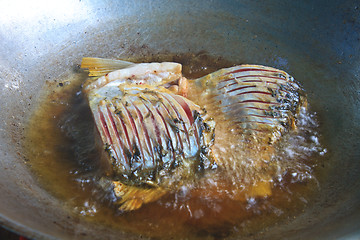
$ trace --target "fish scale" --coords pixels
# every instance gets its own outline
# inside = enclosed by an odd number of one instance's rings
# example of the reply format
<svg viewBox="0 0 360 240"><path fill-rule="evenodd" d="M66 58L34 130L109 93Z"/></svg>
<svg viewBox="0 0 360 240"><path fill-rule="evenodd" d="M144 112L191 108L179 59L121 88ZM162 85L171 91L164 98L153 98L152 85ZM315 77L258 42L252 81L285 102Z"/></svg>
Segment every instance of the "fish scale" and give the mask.
<svg viewBox="0 0 360 240"><path fill-rule="evenodd" d="M154 91L149 85L144 88L137 86L133 88L129 87L122 89L123 98L114 98L110 100L107 96L97 96L98 100L101 104L96 108L92 109L95 119L100 119L100 121L95 121L98 127L99 131L104 143L109 146L109 153L112 160L113 168L118 174L131 175L133 172L138 170L137 175L144 175L143 178L146 179L152 175L153 171L159 171L174 161L179 161L179 158L187 159L192 158L200 153L200 148L206 145L204 141L198 137L202 135L199 131L202 127L203 121L193 121L195 112L201 112L201 110L197 105L186 99L180 96L176 96L171 93ZM138 173L144 169L144 173Z"/></svg>
<svg viewBox="0 0 360 240"><path fill-rule="evenodd" d="M278 131L282 132L286 131L286 126L291 126L291 118L295 118L296 113L300 107L304 95L299 85L290 75L283 71L274 68L256 65L240 65L215 72L195 80L195 85L200 89L206 86L211 86L209 89L209 98L211 98L212 104L219 107L217 111L216 108L213 112L219 111L223 113L226 121L236 124L236 128L241 129L245 132L250 130L268 131L270 136L273 131ZM210 115L217 115L210 111Z"/></svg>

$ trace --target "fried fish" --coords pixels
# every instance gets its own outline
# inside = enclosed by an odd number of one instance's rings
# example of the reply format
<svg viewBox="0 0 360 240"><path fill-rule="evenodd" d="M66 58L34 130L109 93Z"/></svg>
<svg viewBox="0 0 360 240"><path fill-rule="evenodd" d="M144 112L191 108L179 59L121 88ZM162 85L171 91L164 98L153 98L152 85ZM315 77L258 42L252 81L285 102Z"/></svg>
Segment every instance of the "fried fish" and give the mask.
<svg viewBox="0 0 360 240"><path fill-rule="evenodd" d="M167 193L179 189L184 183L204 177L204 172L214 171L218 168L235 175L234 169L244 168L243 160L252 162L250 174L258 176L258 180L246 193L255 196L271 195L271 174L264 169L274 153L274 144L287 132L296 129L298 113L301 107L306 107L306 97L301 87L288 73L274 68L256 65L242 65L219 70L213 73L197 79L189 80L182 76L182 64L169 62L157 63L141 63L137 64L125 61L93 58L84 58L81 67L89 69L90 77L84 85L83 90L88 100L101 141L101 146L105 150L103 160L107 166L106 174L112 181L114 194L119 198L118 204L121 210L128 211L140 208L143 204L157 200Z"/></svg>

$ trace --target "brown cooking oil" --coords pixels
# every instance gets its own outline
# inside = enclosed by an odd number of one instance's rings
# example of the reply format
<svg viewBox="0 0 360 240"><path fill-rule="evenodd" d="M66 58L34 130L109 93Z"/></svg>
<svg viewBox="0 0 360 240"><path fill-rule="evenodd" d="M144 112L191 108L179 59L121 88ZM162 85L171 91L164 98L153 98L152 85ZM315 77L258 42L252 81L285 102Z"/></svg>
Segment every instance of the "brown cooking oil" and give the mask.
<svg viewBox="0 0 360 240"><path fill-rule="evenodd" d="M233 189L247 189L247 183L243 178L244 176L256 178L250 170L251 161L234 170L234 178L224 179L221 169L217 169L198 183L198 190L193 190L190 185L183 186L178 192L166 195L158 201L144 205L138 210L130 212L119 212L113 204L115 199L107 183L102 182L102 173L99 160L101 155L96 147L95 139L97 134L91 113L81 89L82 84L86 79L86 74L80 71L65 81L57 82L50 87L51 93L46 96L33 116L27 128L26 139L26 149L31 168L44 188L63 201L70 211L90 221L144 236L165 239L195 238L218 239L236 234L247 236L286 219L297 215L310 204L319 186L317 178L316 165L321 161L326 150L320 144L315 115L304 110L300 114L297 134L284 134L284 140L277 147L277 154L272 160L279 169L272 182L273 187L271 195L259 198L253 197L238 199L231 197ZM183 64L183 74L189 78L197 78L225 67L233 66L236 64L221 58L212 57L203 52L198 54L183 54L179 55L167 54L138 59L126 59L134 62L173 61Z"/></svg>

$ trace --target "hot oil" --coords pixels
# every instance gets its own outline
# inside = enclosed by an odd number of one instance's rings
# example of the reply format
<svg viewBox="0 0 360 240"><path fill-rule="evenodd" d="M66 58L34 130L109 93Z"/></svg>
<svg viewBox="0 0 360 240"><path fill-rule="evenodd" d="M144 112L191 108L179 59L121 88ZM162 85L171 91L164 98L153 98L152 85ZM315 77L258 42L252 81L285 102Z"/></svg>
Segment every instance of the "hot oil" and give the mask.
<svg viewBox="0 0 360 240"><path fill-rule="evenodd" d="M317 124L313 115L303 110L299 120L298 131L294 134L287 134L281 144L277 144L275 157L271 160L280 167L272 169L272 179L266 179L271 185L271 192L266 195L266 187L261 187L261 181L257 181L262 198L248 192L253 184L244 180L244 176L258 178L249 171L252 161L241 165L241 169L235 169L232 177L226 177L226 170L217 169L205 175L198 183L185 185L176 194L169 194L155 202L147 204L135 211L125 213L117 211L116 207L112 204L115 199L110 191L105 191L109 186L101 180L102 173L99 161L101 153L97 150L95 140L97 134L89 107L81 91L81 84L87 79L84 73L77 73L66 81L56 83L50 87L52 92L43 100L38 110L34 114L27 129L27 138L26 147L32 168L42 185L50 192L63 201L74 214L80 215L92 222L150 237L169 238L219 238L236 234L247 236L271 226L275 223L294 217L307 207L319 187L315 165L322 159L323 150L318 141ZM229 67L236 64L220 58L211 57L204 53L176 55L167 54L127 60L138 62L171 61L182 63L184 75L190 79L200 77L224 67ZM197 99L194 92L191 98Z"/></svg>

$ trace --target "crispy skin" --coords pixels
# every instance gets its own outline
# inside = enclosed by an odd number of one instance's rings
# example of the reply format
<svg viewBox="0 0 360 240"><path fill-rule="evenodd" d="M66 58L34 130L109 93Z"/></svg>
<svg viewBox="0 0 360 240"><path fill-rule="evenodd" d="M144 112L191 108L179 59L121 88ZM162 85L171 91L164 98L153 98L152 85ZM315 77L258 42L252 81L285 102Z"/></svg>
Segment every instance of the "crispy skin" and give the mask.
<svg viewBox="0 0 360 240"><path fill-rule="evenodd" d="M275 142L280 138L281 134L296 127L295 120L300 108L305 105L305 95L302 89L296 81L290 75L283 71L274 68L256 65L241 65L230 68L220 70L196 80L198 86L207 88L214 104L224 115L227 121L234 125L244 133L248 133L265 132L269 135L267 141L271 143Z"/></svg>
<svg viewBox="0 0 360 240"><path fill-rule="evenodd" d="M178 165L182 165L186 162L191 165L200 164L199 157L202 148L209 148L213 135L213 128L207 130L204 121L201 117L201 109L192 102L178 95L173 94L164 90L154 89L150 86L142 87L131 87L121 87L122 97L109 98L105 96L96 104L92 104L92 111L102 139L109 156L113 171L124 179L140 184L150 182L154 185L162 185L160 175L165 175L174 170Z"/></svg>

